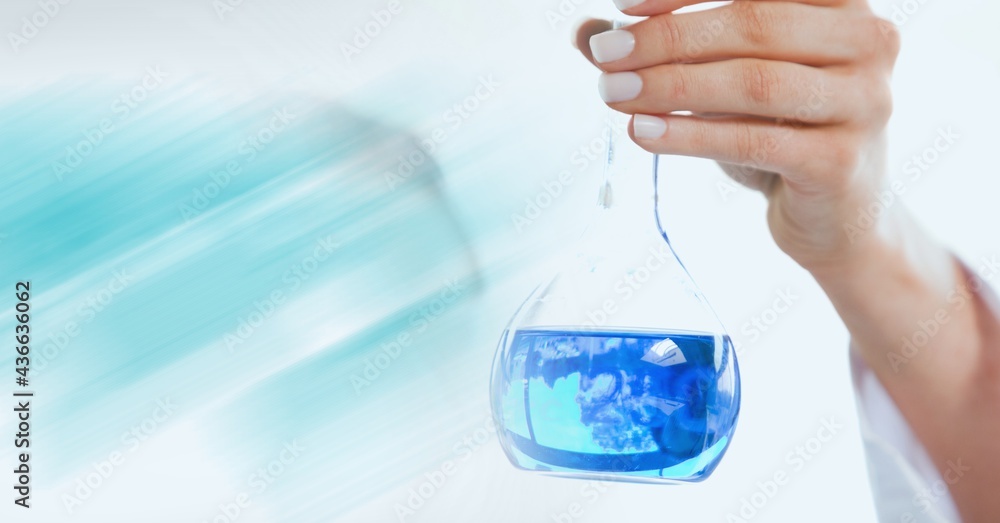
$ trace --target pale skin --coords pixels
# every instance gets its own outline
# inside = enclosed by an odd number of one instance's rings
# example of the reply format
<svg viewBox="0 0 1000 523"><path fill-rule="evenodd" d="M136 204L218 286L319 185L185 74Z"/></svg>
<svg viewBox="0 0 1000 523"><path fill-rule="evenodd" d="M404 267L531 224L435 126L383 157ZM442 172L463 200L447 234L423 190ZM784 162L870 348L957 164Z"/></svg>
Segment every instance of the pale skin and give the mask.
<svg viewBox="0 0 1000 523"><path fill-rule="evenodd" d="M608 104L615 110L634 115L629 133L638 145L651 152L714 159L736 180L763 193L769 202L767 220L777 245L814 276L831 300L852 336L853 348L883 384L949 484L950 491L965 523L1000 522L1000 319L979 294L962 265L915 224L898 201L867 224L858 225L859 210L870 208L886 185L886 125L892 112L890 78L901 43L897 27L873 14L866 0L745 0L699 12L673 13L680 8L705 2L698 0L647 0L623 12L648 18L625 28L635 40L622 58L621 37L610 52L595 36L611 30L611 23L594 19L583 24L575 37L578 48L606 74L636 73L642 88ZM913 339L921 323L937 318L938 331L915 353L902 360L904 339ZM958 460L966 469L958 480L950 469Z"/></svg>

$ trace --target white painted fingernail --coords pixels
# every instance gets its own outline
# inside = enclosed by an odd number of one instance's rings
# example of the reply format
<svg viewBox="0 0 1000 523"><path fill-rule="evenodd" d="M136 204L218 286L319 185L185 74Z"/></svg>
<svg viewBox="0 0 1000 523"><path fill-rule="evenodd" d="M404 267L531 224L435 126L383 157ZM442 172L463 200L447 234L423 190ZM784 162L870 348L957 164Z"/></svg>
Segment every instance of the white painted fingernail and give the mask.
<svg viewBox="0 0 1000 523"><path fill-rule="evenodd" d="M624 11L628 9L639 5L645 2L645 0L613 0L618 9Z"/></svg>
<svg viewBox="0 0 1000 523"><path fill-rule="evenodd" d="M635 99L639 95L642 90L643 84L642 78L636 73L632 72L624 72L620 73L610 73L602 74L599 80L599 90L601 98L607 103L612 103L623 102Z"/></svg>
<svg viewBox="0 0 1000 523"><path fill-rule="evenodd" d="M664 119L656 116L643 115L637 114L633 120L633 132L636 139L657 139L663 136L667 130L667 125Z"/></svg>
<svg viewBox="0 0 1000 523"><path fill-rule="evenodd" d="M622 59L630 55L635 47L635 37L630 31L624 30L613 30L593 35L590 39L590 47L595 60L600 63L610 62Z"/></svg>

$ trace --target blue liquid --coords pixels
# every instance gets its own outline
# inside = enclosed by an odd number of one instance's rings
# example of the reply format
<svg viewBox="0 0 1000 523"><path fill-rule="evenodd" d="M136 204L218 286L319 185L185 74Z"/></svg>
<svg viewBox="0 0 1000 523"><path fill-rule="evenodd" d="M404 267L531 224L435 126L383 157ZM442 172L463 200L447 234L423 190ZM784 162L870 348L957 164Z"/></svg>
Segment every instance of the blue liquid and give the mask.
<svg viewBox="0 0 1000 523"><path fill-rule="evenodd" d="M492 397L502 443L511 461L521 468L563 475L617 477L628 480L658 479L697 481L706 478L717 465L732 438L739 410L739 376L730 338L692 333L628 332L579 332L555 330L518 330L494 366Z"/></svg>

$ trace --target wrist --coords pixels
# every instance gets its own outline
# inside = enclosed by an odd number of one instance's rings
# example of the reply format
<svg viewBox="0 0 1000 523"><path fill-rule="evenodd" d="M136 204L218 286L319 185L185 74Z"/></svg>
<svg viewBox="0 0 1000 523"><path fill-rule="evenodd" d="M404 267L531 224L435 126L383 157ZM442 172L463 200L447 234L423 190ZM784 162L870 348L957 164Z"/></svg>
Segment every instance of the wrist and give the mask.
<svg viewBox="0 0 1000 523"><path fill-rule="evenodd" d="M831 296L839 294L878 293L892 289L904 295L910 290L920 289L933 295L945 296L949 287L954 286L955 260L951 253L932 239L914 222L906 209L901 205L896 205L886 210L870 229L855 237L837 252L823 259L815 259L803 266Z"/></svg>
<svg viewBox="0 0 1000 523"><path fill-rule="evenodd" d="M919 226L914 222L906 209L887 188L882 192L878 190L879 185L864 183L830 196L830 200L816 205L831 217L817 222L826 221L826 225L818 227L819 240L813 249L804 249L792 257L817 279L830 279L849 278L860 270L885 261L901 262L911 256L907 252L920 245L927 243Z"/></svg>

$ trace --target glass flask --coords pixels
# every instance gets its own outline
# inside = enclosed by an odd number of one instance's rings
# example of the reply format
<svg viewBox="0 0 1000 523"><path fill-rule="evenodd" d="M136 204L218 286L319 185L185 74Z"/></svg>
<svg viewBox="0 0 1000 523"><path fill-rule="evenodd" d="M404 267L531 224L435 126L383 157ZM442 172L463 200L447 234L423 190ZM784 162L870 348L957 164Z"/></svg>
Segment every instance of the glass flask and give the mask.
<svg viewBox="0 0 1000 523"><path fill-rule="evenodd" d="M625 117L614 112L607 127L607 161L593 220L581 239L577 251L554 277L537 288L517 310L500 340L491 376L491 404L501 444L511 463L522 469L563 477L658 483L696 482L708 478L731 443L740 407L740 381L734 347L719 320L677 257L662 227L658 206L659 158L652 155L652 179L637 172L624 173L619 149L643 152L624 135ZM634 158L649 158L648 152Z"/></svg>

